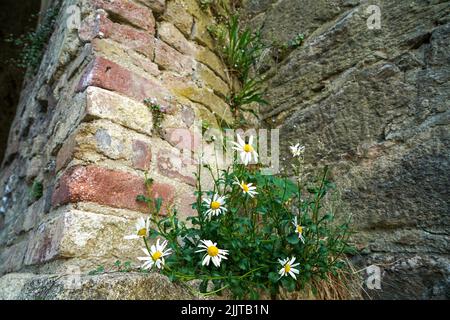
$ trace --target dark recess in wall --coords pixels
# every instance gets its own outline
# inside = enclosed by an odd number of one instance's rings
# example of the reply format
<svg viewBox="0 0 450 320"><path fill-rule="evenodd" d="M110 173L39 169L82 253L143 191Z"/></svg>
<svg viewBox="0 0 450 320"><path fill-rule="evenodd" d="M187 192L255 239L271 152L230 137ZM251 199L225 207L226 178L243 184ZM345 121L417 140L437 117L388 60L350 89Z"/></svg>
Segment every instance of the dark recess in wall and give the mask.
<svg viewBox="0 0 450 320"><path fill-rule="evenodd" d="M41 0L1 0L0 5L0 163L3 158L7 143L10 126L14 118L21 91L24 74L25 72L12 63L11 59L17 57L20 53L20 49L12 44L5 41L11 34L16 37L34 28L37 23L39 8L40 10Z"/></svg>

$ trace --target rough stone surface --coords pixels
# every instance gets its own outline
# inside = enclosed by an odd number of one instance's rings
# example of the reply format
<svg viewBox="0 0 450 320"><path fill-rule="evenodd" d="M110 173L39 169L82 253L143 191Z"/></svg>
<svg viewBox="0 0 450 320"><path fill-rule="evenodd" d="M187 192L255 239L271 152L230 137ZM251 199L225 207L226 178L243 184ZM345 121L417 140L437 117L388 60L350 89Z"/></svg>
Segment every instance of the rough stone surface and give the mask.
<svg viewBox="0 0 450 320"><path fill-rule="evenodd" d="M0 278L0 299L5 300L95 300L122 300L126 299L135 300L174 300L179 299L194 300L198 298L190 293L187 289L172 283L165 276L155 273L145 274L132 272L130 273L114 273L90 276L71 273L64 275L38 275L27 273L11 273Z"/></svg>
<svg viewBox="0 0 450 320"><path fill-rule="evenodd" d="M450 278L449 266L450 182L448 171L450 167L450 27L449 19L450 7L448 1L377 1L370 3L363 1L310 1L283 0L279 1L246 1L248 24L261 29L262 40L267 44L282 45L302 32L305 36L304 45L289 50L282 55L275 49L262 61L260 71L268 77L266 98L270 106L262 111L267 126L281 128L282 155L290 159L288 146L298 142L307 146L306 163L310 166L330 164L333 168L335 178L342 191L343 201L353 215L358 233L355 239L362 256L356 260L364 267L372 263L380 264L383 271L382 291L368 290L369 294L379 298L449 298ZM366 23L371 13L367 11L369 3L379 5L381 12L381 30L369 30Z"/></svg>
<svg viewBox="0 0 450 320"><path fill-rule="evenodd" d="M86 273L99 265L110 266L118 259L136 262L140 247L136 242L124 241L123 237L131 233L136 219L148 213L149 208L135 199L140 194L163 198L162 215L173 205L181 209L180 215L183 219L194 212L190 207L195 163L177 155L177 138L167 132L174 128L187 129L194 144L185 151L197 151L198 139L192 135L199 116L215 124L217 115L229 109L225 97L226 77L223 66L213 47L206 27L214 20L210 14L200 9L197 0L71 0L61 2L60 14L38 70L25 81L0 172L0 275L13 272L35 272L33 286L19 294L21 298L66 298L67 292L53 290L59 286L56 279L64 275L66 268L74 268ZM145 275L136 274L118 281L100 277L95 285L89 281L77 298L155 298L186 297L183 292L165 285L163 278L152 278L157 284L149 288ZM67 13L73 12L73 5L80 9L81 24L67 22ZM156 114L145 100L160 106L163 120L156 129L154 118ZM21 286L30 276L18 274L6 296L10 297L16 286ZM188 83L194 94L177 92L174 80ZM144 171L155 181L150 191L144 185ZM34 184L42 186L42 195L33 196L30 190ZM5 292L3 284L13 280L7 276L0 281L0 296ZM50 293L43 295L33 289L39 287ZM45 7L55 1L45 0ZM105 286L96 291L103 281ZM197 71L200 59L203 64Z"/></svg>

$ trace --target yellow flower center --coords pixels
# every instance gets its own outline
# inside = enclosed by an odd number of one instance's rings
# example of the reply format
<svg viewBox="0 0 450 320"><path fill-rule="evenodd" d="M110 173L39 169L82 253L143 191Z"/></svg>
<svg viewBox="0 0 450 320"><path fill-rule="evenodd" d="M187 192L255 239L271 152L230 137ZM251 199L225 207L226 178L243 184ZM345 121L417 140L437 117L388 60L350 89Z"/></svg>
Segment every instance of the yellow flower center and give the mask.
<svg viewBox="0 0 450 320"><path fill-rule="evenodd" d="M139 230L137 234L139 236L146 236L147 233L147 229L145 228L143 228Z"/></svg>
<svg viewBox="0 0 450 320"><path fill-rule="evenodd" d="M249 188L247 184L243 183L242 182L241 186L244 191L247 192L249 191Z"/></svg>
<svg viewBox="0 0 450 320"><path fill-rule="evenodd" d="M301 234L302 234L303 228L302 226L298 225L297 226L297 232Z"/></svg>
<svg viewBox="0 0 450 320"><path fill-rule="evenodd" d="M215 246L210 246L207 248L207 252L209 256L214 257L218 255L219 251L219 249Z"/></svg>
<svg viewBox="0 0 450 320"><path fill-rule="evenodd" d="M219 203L221 202L216 201L212 201L210 206L211 208L211 209L215 210L219 209L221 204Z"/></svg>
<svg viewBox="0 0 450 320"><path fill-rule="evenodd" d="M248 153L253 151L253 147L249 144L245 144L243 148L244 151Z"/></svg>
<svg viewBox="0 0 450 320"><path fill-rule="evenodd" d="M287 263L284 267L286 273L289 273L291 269L291 268L290 264Z"/></svg>
<svg viewBox="0 0 450 320"><path fill-rule="evenodd" d="M155 262L156 261L160 258L162 257L162 253L159 251L157 251L152 254L152 258Z"/></svg>

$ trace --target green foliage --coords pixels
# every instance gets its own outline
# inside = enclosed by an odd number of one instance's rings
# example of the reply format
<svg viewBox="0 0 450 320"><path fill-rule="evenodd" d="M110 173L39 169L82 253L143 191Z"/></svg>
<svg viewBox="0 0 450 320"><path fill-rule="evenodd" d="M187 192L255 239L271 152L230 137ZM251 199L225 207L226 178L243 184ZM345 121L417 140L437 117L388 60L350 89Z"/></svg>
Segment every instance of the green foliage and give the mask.
<svg viewBox="0 0 450 320"><path fill-rule="evenodd" d="M131 261L127 261L123 262L119 260L116 260L114 264L110 267L107 270L104 265L100 265L95 268L95 269L88 272L88 275L96 275L113 272L118 272L125 273L134 271L132 266Z"/></svg>
<svg viewBox="0 0 450 320"><path fill-rule="evenodd" d="M6 41L12 43L16 46L22 48L18 58L13 61L15 63L21 68L25 69L29 68L31 72L35 72L40 64L47 44L50 37L53 32L60 7L58 3L42 14L42 19L36 30L30 31L15 38L11 35Z"/></svg>
<svg viewBox="0 0 450 320"><path fill-rule="evenodd" d="M303 44L304 40L304 35L299 33L296 36L284 43L279 43L279 41L275 40L273 40L272 47L277 50L276 51L277 54L276 57L277 62L286 58L290 52L299 47Z"/></svg>
<svg viewBox="0 0 450 320"><path fill-rule="evenodd" d="M227 24L227 34L221 35L223 44L223 53L227 63L233 73L235 73L242 82L244 82L249 78L249 74L252 66L259 56L261 51L262 47L258 33L252 33L249 29L241 30L239 23L238 16L234 15Z"/></svg>
<svg viewBox="0 0 450 320"><path fill-rule="evenodd" d="M131 272L132 270L131 262L130 261L126 261L122 263L120 260L117 260L114 264L115 269L116 267L117 272Z"/></svg>
<svg viewBox="0 0 450 320"><path fill-rule="evenodd" d="M32 199L35 200L37 200L41 198L43 194L43 186L42 182L38 181L39 180L34 180L30 190L30 194Z"/></svg>
<svg viewBox="0 0 450 320"><path fill-rule="evenodd" d="M242 110L246 110L241 107L248 104L253 103L268 104L262 97L261 85L263 82L262 80L252 79L248 79L244 82L240 91L235 93L232 97L231 100L233 106L239 106Z"/></svg>
<svg viewBox="0 0 450 320"><path fill-rule="evenodd" d="M297 36L292 39L288 41L285 45L286 48L293 49L297 48L302 45L302 44L304 40L304 35L302 34L298 34Z"/></svg>
<svg viewBox="0 0 450 320"><path fill-rule="evenodd" d="M146 98L145 100L144 98L144 103L149 109L152 113L153 125L153 129L158 133L162 132L161 131L162 123L164 120L165 116L164 111L160 104L158 104L156 99Z"/></svg>
<svg viewBox="0 0 450 320"><path fill-rule="evenodd" d="M147 247L148 241L159 237L167 239L172 252L166 259L163 271L172 281L187 281L196 279L201 281L200 291L205 295L220 294L225 288L236 298L245 298L258 299L262 293L272 296L278 295L281 289L289 291L299 290L341 270L346 268L345 255L355 249L349 244L350 230L350 220L338 223L335 219L335 213L324 205L325 199L335 188L334 184L328 179L328 167L315 179L303 182L299 175L295 181L289 178L264 175L257 169L249 169L241 164L234 163L231 167L215 174L210 167L206 166L214 182L213 190L202 190L202 180L200 166L197 175L196 201L192 206L198 214L188 218L189 225L180 219L176 210L169 210L168 216L160 218L152 212L151 219L153 226L144 241ZM202 265L203 253L198 253L200 240L210 240L216 243L218 248L228 250L228 259L221 261L220 267ZM210 199L216 194L226 197L226 213L208 218L206 211L211 207L205 206L204 199ZM279 260L294 257L299 264L297 278L289 276L280 277L279 271L283 268ZM256 188L257 194L252 197L244 193L241 182L252 183ZM298 226L303 228L299 235ZM208 292L210 285L215 289ZM297 165L301 165L300 157Z"/></svg>
<svg viewBox="0 0 450 320"><path fill-rule="evenodd" d="M103 265L99 265L97 268L89 272L88 275L96 275L100 274L105 273L105 269Z"/></svg>
<svg viewBox="0 0 450 320"><path fill-rule="evenodd" d="M263 50L263 46L260 40L259 33L254 33L247 29L242 30L239 25L239 20L236 14L224 25L218 25L209 28L210 33L215 37L222 49L222 54L231 74L235 76L240 80L242 87L238 90L232 88L229 100L231 106L234 111L235 117L237 120L239 110L244 110L242 106L252 103L266 104L267 103L262 97L263 93L262 86L264 80L256 78L252 76L252 69L257 62Z"/></svg>

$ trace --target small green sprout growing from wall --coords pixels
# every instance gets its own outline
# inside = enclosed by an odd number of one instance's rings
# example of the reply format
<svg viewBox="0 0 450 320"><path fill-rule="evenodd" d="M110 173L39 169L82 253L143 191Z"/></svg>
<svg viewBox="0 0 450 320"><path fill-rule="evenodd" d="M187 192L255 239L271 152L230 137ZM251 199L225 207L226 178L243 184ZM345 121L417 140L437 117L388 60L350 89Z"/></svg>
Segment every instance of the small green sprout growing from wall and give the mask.
<svg viewBox="0 0 450 320"><path fill-rule="evenodd" d="M58 0L53 6L46 11L42 13L42 19L36 30L32 30L15 38L11 35L5 40L22 49L19 55L15 60L11 61L21 68L26 69L33 73L36 71L40 64L48 42L55 28L56 20L60 10L60 4Z"/></svg>
<svg viewBox="0 0 450 320"><path fill-rule="evenodd" d="M149 109L152 113L153 123L153 128L158 134L161 132L162 124L165 115L164 114L164 110L160 104L158 104L158 102L156 98L146 98L145 100L144 98L144 103Z"/></svg>
<svg viewBox="0 0 450 320"><path fill-rule="evenodd" d="M32 185L31 188L30 193L31 197L34 201L38 200L42 197L43 193L43 186L42 182L38 181L39 180L34 180Z"/></svg>

